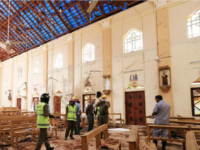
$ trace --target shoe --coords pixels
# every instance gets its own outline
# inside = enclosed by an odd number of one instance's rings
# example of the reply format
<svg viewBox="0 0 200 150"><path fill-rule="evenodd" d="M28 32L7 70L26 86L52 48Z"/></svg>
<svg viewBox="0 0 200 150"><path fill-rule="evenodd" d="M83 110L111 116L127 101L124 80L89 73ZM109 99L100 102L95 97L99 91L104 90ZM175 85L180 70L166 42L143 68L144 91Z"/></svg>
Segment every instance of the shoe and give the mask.
<svg viewBox="0 0 200 150"><path fill-rule="evenodd" d="M54 147L51 147L46 150L54 150Z"/></svg>
<svg viewBox="0 0 200 150"><path fill-rule="evenodd" d="M166 141L162 141L162 150L166 150L166 144L167 142Z"/></svg>
<svg viewBox="0 0 200 150"><path fill-rule="evenodd" d="M153 142L156 146L157 148L157 140L154 140Z"/></svg>
<svg viewBox="0 0 200 150"><path fill-rule="evenodd" d="M70 139L75 140L73 137L70 137Z"/></svg>

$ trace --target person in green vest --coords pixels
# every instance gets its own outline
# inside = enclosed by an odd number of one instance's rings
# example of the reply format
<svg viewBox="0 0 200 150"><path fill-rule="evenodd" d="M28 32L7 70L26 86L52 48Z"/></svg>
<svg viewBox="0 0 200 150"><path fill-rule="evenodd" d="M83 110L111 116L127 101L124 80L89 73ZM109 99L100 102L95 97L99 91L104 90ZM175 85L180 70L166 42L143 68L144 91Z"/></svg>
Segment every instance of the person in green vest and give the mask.
<svg viewBox="0 0 200 150"><path fill-rule="evenodd" d="M71 98L68 105L67 104L66 111L66 115L67 127L65 135L65 140L67 140L70 130L71 131L70 135L70 139L74 140L73 135L73 130L75 129L76 125L77 115L76 115L78 112L77 105L76 107L75 102L73 98Z"/></svg>
<svg viewBox="0 0 200 150"><path fill-rule="evenodd" d="M100 120L99 122L100 116L100 105L99 103L96 107L95 115L97 116L98 126L100 126ZM101 98L103 97L99 97L99 100L103 99Z"/></svg>
<svg viewBox="0 0 200 150"><path fill-rule="evenodd" d="M36 109L37 119L37 128L41 129L40 130L40 132L37 144L35 150L40 150L43 143L45 144L47 150L54 150L54 147L50 147L50 146L47 135L47 128L49 128L49 117L55 118L54 117L54 116L50 114L49 107L49 105L48 105L50 97L48 93L45 93L41 95L40 100L41 102L37 105Z"/></svg>

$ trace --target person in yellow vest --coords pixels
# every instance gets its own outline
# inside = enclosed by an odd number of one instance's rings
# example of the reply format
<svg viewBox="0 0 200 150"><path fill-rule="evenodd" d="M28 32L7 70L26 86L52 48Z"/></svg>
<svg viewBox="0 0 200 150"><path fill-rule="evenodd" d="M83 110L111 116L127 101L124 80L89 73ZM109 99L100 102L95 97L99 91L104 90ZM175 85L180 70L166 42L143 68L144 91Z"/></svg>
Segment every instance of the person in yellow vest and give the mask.
<svg viewBox="0 0 200 150"><path fill-rule="evenodd" d="M45 143L46 149L49 150L53 150L54 148L55 147L50 147L50 146L47 135L47 128L49 128L49 116L53 118L55 117L52 115L50 115L49 108L48 104L49 102L50 97L48 93L44 93L43 95L42 93L40 100L41 102L37 105L36 109L37 119L37 128L41 129L40 130L40 132L37 144L35 150L40 150L43 143Z"/></svg>
<svg viewBox="0 0 200 150"><path fill-rule="evenodd" d="M96 107L95 115L97 116L98 126L100 126L100 120L99 122L100 116L100 102ZM103 99L101 98L103 97L99 97L99 100Z"/></svg>
<svg viewBox="0 0 200 150"><path fill-rule="evenodd" d="M67 140L70 130L71 131L70 135L70 139L74 140L73 135L73 130L75 129L76 125L76 123L77 115L76 115L78 111L77 106L76 107L75 102L73 98L71 98L68 105L67 104L66 111L66 115L67 127L65 135L65 140Z"/></svg>
<svg viewBox="0 0 200 150"><path fill-rule="evenodd" d="M107 100L106 102L107 96L104 94L103 94L100 101L96 104L96 108L98 105L100 108L100 114L99 121L98 125L100 126L104 124L107 124L108 122L109 111L108 110L110 106L110 104ZM101 138L103 138L103 133L101 133Z"/></svg>

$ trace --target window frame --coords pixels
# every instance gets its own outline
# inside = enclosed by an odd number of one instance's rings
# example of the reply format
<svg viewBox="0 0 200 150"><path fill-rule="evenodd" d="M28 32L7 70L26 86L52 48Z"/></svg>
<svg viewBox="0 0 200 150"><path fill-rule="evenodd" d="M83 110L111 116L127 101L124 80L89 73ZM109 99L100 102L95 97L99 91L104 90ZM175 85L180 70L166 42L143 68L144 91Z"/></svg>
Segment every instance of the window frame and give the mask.
<svg viewBox="0 0 200 150"><path fill-rule="evenodd" d="M130 30L124 35L123 40L123 53L126 54L137 51L142 50L143 50L144 46L143 48L144 43L143 38L143 32L140 30L136 29L132 29ZM129 37L126 41L126 37L130 34L132 33L130 32L134 32L135 31L139 32L140 36L139 34L139 38L140 42L139 40L140 44L141 44L139 49L132 49L131 51L127 50L126 49L127 45L126 47L126 43L128 45L130 38ZM136 40L132 40L131 43L132 44L131 47L133 47L133 43L136 43Z"/></svg>
<svg viewBox="0 0 200 150"><path fill-rule="evenodd" d="M33 74L39 74L40 73L40 63L41 62L37 61L34 63L33 72ZM37 67L35 67L37 64L38 62L38 68L37 68L39 71L37 72L35 72L35 68Z"/></svg>
<svg viewBox="0 0 200 150"><path fill-rule="evenodd" d="M195 115L194 104L194 100L193 100L195 96L193 95L193 91L197 89L200 89L200 87L194 87L196 88L191 88L191 100L192 112L192 116L199 117L200 117L200 113L199 115Z"/></svg>
<svg viewBox="0 0 200 150"><path fill-rule="evenodd" d="M63 63L64 65L63 60L64 62L63 56L64 55L60 53L56 55L54 61L54 69L58 70L63 68ZM62 56L62 66L61 67L57 67L56 64L57 64L57 60L59 56Z"/></svg>
<svg viewBox="0 0 200 150"><path fill-rule="evenodd" d="M22 76L22 67L21 66L17 68L19 69L17 70L18 72L18 78L21 78ZM20 71L20 75L19 77L19 73Z"/></svg>
<svg viewBox="0 0 200 150"><path fill-rule="evenodd" d="M200 37L200 12L200 8L197 9L188 17L186 22L187 30L187 38L191 39L192 38ZM199 31L198 35L194 35L193 32L193 28L195 27L193 27L195 24L199 24ZM193 16L196 15L198 14L199 15L195 18L195 20L192 19ZM196 19L197 18L199 18L196 22L198 23L193 23ZM190 36L188 33L190 28L191 32Z"/></svg>
<svg viewBox="0 0 200 150"><path fill-rule="evenodd" d="M95 45L89 43L85 45L82 50L82 63L85 63L95 61ZM84 56L85 54L89 54L90 52L90 57L92 57L92 55L94 55L94 59L89 58L91 59L90 60L84 61ZM84 53L85 50L88 50L87 48L88 46L92 46L93 48L93 50L89 50L90 51L88 53ZM92 53L93 51L93 54Z"/></svg>

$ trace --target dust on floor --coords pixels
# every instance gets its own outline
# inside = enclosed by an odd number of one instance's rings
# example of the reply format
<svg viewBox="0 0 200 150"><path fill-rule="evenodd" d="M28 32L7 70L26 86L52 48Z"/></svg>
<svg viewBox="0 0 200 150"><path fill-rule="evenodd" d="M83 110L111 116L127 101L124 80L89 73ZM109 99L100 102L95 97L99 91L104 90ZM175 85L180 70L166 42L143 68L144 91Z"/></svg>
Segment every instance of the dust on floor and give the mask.
<svg viewBox="0 0 200 150"><path fill-rule="evenodd" d="M68 140L64 140L65 130L66 129L60 129L58 132L58 139L54 138L49 139L50 145L56 149L54 150L80 150L81 148L81 139L79 135L74 135L75 140L72 140L68 138ZM129 135L129 130L127 130L131 128L131 126L126 126L123 128L113 128L109 129L109 133L111 138L116 139L121 139L122 141L122 150L129 150L128 143L127 143ZM30 139L26 139L24 140L19 142L19 146L18 150L34 150L36 146L36 142L32 142ZM146 131L144 127L139 127L139 132L140 140L146 141L147 136ZM182 146L174 145L170 145L168 144L166 149L169 150L181 150L183 149ZM88 144L90 150L95 150L96 148L95 142L95 138L91 139ZM0 141L0 150L15 150L15 148L13 148L10 146L2 146ZM81 130L81 134L82 134L86 133L87 129L88 128L83 128L85 129ZM162 149L161 148L161 142L159 142L158 145L158 150ZM46 150L46 149L43 143L41 150Z"/></svg>

